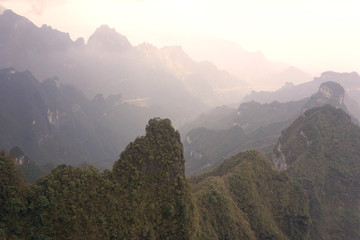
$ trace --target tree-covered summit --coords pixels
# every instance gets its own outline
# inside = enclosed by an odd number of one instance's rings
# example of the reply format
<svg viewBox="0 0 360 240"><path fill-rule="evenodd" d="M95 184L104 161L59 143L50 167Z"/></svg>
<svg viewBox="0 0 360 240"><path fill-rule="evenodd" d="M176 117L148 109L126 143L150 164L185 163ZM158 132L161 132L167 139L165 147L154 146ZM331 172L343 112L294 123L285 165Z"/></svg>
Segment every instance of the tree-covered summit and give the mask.
<svg viewBox="0 0 360 240"><path fill-rule="evenodd" d="M309 109L283 132L273 152L273 163L277 169L284 170L288 175L301 184L306 191L310 202L310 212L312 223L310 234L311 239L360 239L360 212L359 208L360 190L360 129L342 109L338 109L330 105Z"/></svg>

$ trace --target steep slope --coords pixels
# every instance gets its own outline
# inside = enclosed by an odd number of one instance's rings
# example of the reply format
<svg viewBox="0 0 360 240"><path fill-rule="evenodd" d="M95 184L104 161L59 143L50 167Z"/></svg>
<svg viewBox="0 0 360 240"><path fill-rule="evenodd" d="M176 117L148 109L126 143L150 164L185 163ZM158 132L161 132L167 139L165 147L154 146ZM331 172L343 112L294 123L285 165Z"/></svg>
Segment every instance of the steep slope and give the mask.
<svg viewBox="0 0 360 240"><path fill-rule="evenodd" d="M1 56L0 63L0 68L7 68L12 67L22 71L29 70L39 79L45 79L55 76L62 77L63 75L58 74L59 70L65 69L69 70L76 67L73 59L66 57L68 50L77 46L77 44L71 40L69 34L58 31L48 26L44 25L40 28L34 25L32 22L25 18L16 14L10 10L6 10L0 17L0 42L1 40L0 51ZM71 72L66 75L70 76L74 74Z"/></svg>
<svg viewBox="0 0 360 240"><path fill-rule="evenodd" d="M120 194L128 200L124 203L127 214L123 216L126 222L134 222L127 231L131 232L132 238L142 238L151 236L155 239L189 239L194 233L193 215L194 211L191 200L190 189L185 178L183 149L178 132L174 130L169 119L159 119L155 118L150 120L146 128L146 133L145 137L137 138L134 142L130 143L113 167L113 173L116 180L122 189Z"/></svg>
<svg viewBox="0 0 360 240"><path fill-rule="evenodd" d="M346 98L344 89L340 84L330 81L321 84L318 92L307 98L298 101L282 103L276 102L261 104L253 101L251 102L242 103L237 110L232 112L226 108L224 111L216 110L202 115L192 123L187 124L185 128L191 128L191 126L195 126L195 128L186 133L186 138L184 142L185 150L185 155L188 160L187 165L187 170L189 174L210 168L219 163L224 159L244 150L255 148L263 153L271 152L282 130L289 126L294 119L308 109L326 104L330 104L345 111L350 114L347 107L343 102ZM352 117L353 122L358 123L356 118ZM197 127L202 125L206 127ZM213 125L217 127L212 129Z"/></svg>
<svg viewBox="0 0 360 240"><path fill-rule="evenodd" d="M188 174L193 174L199 171L203 171L213 167L218 164L223 160L230 157L239 152L249 149L257 149L263 153L270 152L278 138L281 132L299 113L307 99L301 101L285 103L274 102L270 104L262 104L254 102L242 103L237 110L234 110L230 113L226 111L223 113L214 112L207 115L205 114L192 123L185 127L200 125L205 125L206 127L198 127L193 129L186 133L184 144L185 150L185 155L187 160L186 169ZM218 129L210 129L216 124L221 127Z"/></svg>
<svg viewBox="0 0 360 240"><path fill-rule="evenodd" d="M168 71L175 75L184 85L188 91L194 95L199 97L203 102L212 107L232 102L236 102L244 96L248 90L247 84L243 81L229 74L228 72L219 70L213 63L204 61L197 62L190 58L184 51L181 46L169 46L159 49L147 43L144 43L136 47L136 48L152 67L156 69L163 69Z"/></svg>
<svg viewBox="0 0 360 240"><path fill-rule="evenodd" d="M145 99L148 106L157 106L161 110L161 116L170 117L181 122L188 117L206 109L206 105L196 96L189 92L181 81L169 69L154 69L128 41L126 37L122 36L114 30L104 25L97 29L85 45L83 40L72 41L67 33L63 33L45 25L39 28L25 18L16 14L9 9L0 16L0 53L2 57L0 61L0 68L15 68L21 71L30 70L36 78L42 80L56 76L64 84L70 84L82 90L87 97L92 98L98 93L102 93L106 96L122 93L123 98L128 100Z"/></svg>
<svg viewBox="0 0 360 240"><path fill-rule="evenodd" d="M284 173L278 173L272 169L270 162L264 158L261 154L255 151L249 151L240 153L227 160L217 168L209 172L191 179L193 185L197 206L199 210L200 220L200 239L307 239L310 225L310 221L308 209L308 202L305 194L299 185L294 182Z"/></svg>
<svg viewBox="0 0 360 240"><path fill-rule="evenodd" d="M310 201L310 212L312 221L311 234L311 239L360 239L360 163L359 159L360 153L360 128L351 122L351 118L342 109L337 109L330 105L310 109L297 119L291 126L284 130L273 152L272 160L276 169L285 171L290 176L300 183L306 191Z"/></svg>
<svg viewBox="0 0 360 240"><path fill-rule="evenodd" d="M16 14L9 9L0 16L0 56L0 68L14 68L20 71L30 70L39 81L56 76L63 84L70 84L82 90L87 97L92 98L101 92L104 96L115 95L121 93L124 99L130 102L143 101L144 106L156 107L161 110L161 117L167 117L173 119L174 123L179 126L188 119L206 110L211 106L216 106L224 103L240 101L247 91L245 83L237 78L224 71L220 70L211 63L193 61L180 47L167 47L158 49L148 44L142 44L136 47L132 46L127 38L108 26L104 25L98 28L88 40L87 45L83 39L72 41L67 33L60 32L45 25L40 28L36 26L29 20Z"/></svg>
<svg viewBox="0 0 360 240"><path fill-rule="evenodd" d="M12 69L2 69L0 73L0 148L8 150L15 146L19 146L32 159L39 165L50 162L56 165L63 163L76 165L85 161L89 161L103 167L111 167L113 160L131 139L141 134L140 128L152 114L157 112L152 109L144 109L123 103L119 97L111 96L102 102L90 101L80 92L72 87L60 84L56 79L50 79L42 83L35 79L30 72L19 72Z"/></svg>
<svg viewBox="0 0 360 240"><path fill-rule="evenodd" d="M87 47L95 49L101 50L108 53L115 52L120 52L129 50L133 47L132 46L126 37L121 35L117 33L115 29L111 29L110 27L106 25L102 25L97 29L96 30L90 37L87 44Z"/></svg>
<svg viewBox="0 0 360 240"><path fill-rule="evenodd" d="M33 185L24 185L12 159L3 152L0 155L0 239L133 239L192 239L196 233L195 210L189 185L185 179L183 151L180 139L179 133L175 131L169 119L151 119L146 128L146 135L138 138L128 146L114 165L113 171L105 171L101 174L95 167L91 166L87 169L82 169L61 165L52 170L50 174L38 181Z"/></svg>
<svg viewBox="0 0 360 240"><path fill-rule="evenodd" d="M344 102L345 91L343 87L338 83L330 81L321 84L317 93L313 94L309 100L304 107L305 109L323 105L323 104L327 103L332 105L337 108L346 108Z"/></svg>

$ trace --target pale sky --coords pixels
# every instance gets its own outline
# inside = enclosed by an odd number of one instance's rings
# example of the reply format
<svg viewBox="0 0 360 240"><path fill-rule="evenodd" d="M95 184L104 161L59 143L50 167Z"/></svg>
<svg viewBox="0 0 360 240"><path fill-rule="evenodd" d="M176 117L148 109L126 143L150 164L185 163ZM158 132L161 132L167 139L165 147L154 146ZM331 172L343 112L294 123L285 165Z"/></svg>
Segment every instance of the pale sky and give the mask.
<svg viewBox="0 0 360 240"><path fill-rule="evenodd" d="M26 17L39 26L46 24L64 32L68 32L73 40L79 37L84 37L86 41L97 27L105 23L127 37L132 44L136 45L145 41L159 47L176 44L181 45L175 36L190 38L197 36L207 36L236 42L247 51L261 51L269 60L277 62L284 62L299 68L304 71L315 75L328 70L343 72L360 71L360 32L359 28L360 18L360 1L354 0L247 0L142 0L102 0L98 1L86 0L0 0L0 5L11 9L17 13Z"/></svg>

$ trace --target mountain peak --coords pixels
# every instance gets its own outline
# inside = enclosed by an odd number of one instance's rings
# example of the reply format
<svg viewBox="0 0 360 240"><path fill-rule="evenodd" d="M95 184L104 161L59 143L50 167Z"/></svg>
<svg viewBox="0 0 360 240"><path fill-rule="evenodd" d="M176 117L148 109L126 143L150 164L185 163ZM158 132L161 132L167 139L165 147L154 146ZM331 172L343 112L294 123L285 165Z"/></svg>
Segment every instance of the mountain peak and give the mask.
<svg viewBox="0 0 360 240"><path fill-rule="evenodd" d="M338 99L339 103L342 104L345 93L345 91L343 87L338 83L330 81L328 81L321 84L319 89L319 93L321 93L323 97L329 99L331 98Z"/></svg>
<svg viewBox="0 0 360 240"><path fill-rule="evenodd" d="M128 49L132 47L130 43L126 37L120 34L113 28L111 28L107 25L103 25L96 29L96 30L90 37L88 41L88 46L89 46L109 51L109 52L116 51L122 51Z"/></svg>
<svg viewBox="0 0 360 240"><path fill-rule="evenodd" d="M0 16L0 22L5 22L1 24L5 24L9 26L13 26L18 27L19 23L22 26L26 26L30 25L32 27L36 27L30 20L24 17L17 14L11 10L10 9L6 9ZM0 11L1 13L1 8Z"/></svg>
<svg viewBox="0 0 360 240"><path fill-rule="evenodd" d="M28 19L15 13L11 10L6 10L0 17L0 42L2 42L2 46L6 46L5 53L11 56L16 56L24 54L26 55L31 52L39 52L43 53L49 51L53 51L58 50L62 51L70 47L73 43L68 33L61 32L52 28L44 24L40 29Z"/></svg>
<svg viewBox="0 0 360 240"><path fill-rule="evenodd" d="M347 112L347 109L344 103L345 91L343 87L338 83L332 81L328 81L321 84L317 93L313 94L306 104L304 106L303 111L304 111L311 108L321 106L326 104L330 104L336 108L340 108Z"/></svg>

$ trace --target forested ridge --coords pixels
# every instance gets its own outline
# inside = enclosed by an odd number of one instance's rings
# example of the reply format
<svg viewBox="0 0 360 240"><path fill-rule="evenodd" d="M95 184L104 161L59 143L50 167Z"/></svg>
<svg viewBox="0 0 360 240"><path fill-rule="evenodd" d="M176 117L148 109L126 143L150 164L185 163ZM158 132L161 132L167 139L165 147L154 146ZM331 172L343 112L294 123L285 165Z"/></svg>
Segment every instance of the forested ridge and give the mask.
<svg viewBox="0 0 360 240"><path fill-rule="evenodd" d="M102 172L92 166L80 168L64 165L58 166L47 175L38 179L34 184L29 184L24 181L24 175L15 163L14 156L1 151L0 160L0 239L202 239L333 239L358 239L359 213L356 205L360 199L356 192L359 187L358 171L359 167L356 146L360 135L359 127L351 123L350 117L343 111L330 106L326 106L308 110L283 132L279 142L282 147L274 149L274 156L285 155L285 160L288 165L286 171L276 171L270 160L255 150L239 153L225 161L214 169L186 180L184 169L185 160L180 135L172 126L170 119L151 118L146 127L146 135L138 138L128 145L114 164L113 169ZM337 153L340 142L349 143L346 149ZM333 140L332 133L339 137ZM305 139L305 144L296 144ZM317 152L318 146L323 151Z"/></svg>
<svg viewBox="0 0 360 240"><path fill-rule="evenodd" d="M273 152L273 161L275 166L279 166L279 161L283 163L283 169L291 178L300 183L307 193L309 199L310 213L312 221L310 235L311 239L351 239L355 240L360 238L360 210L359 206L360 200L360 129L342 109L338 109L330 105L309 109L283 132Z"/></svg>
<svg viewBox="0 0 360 240"><path fill-rule="evenodd" d="M52 170L48 175L37 180L36 184L30 185L26 184L22 178L20 169L15 165L11 156L2 151L1 156L1 177L1 202L0 235L2 239L130 239L190 239L194 234L194 208L189 185L184 174L184 164L183 151L179 134L172 128L170 120L151 119L146 129L146 136L138 138L125 149L111 171L100 172L94 166L87 169L75 168L71 166L61 165Z"/></svg>

